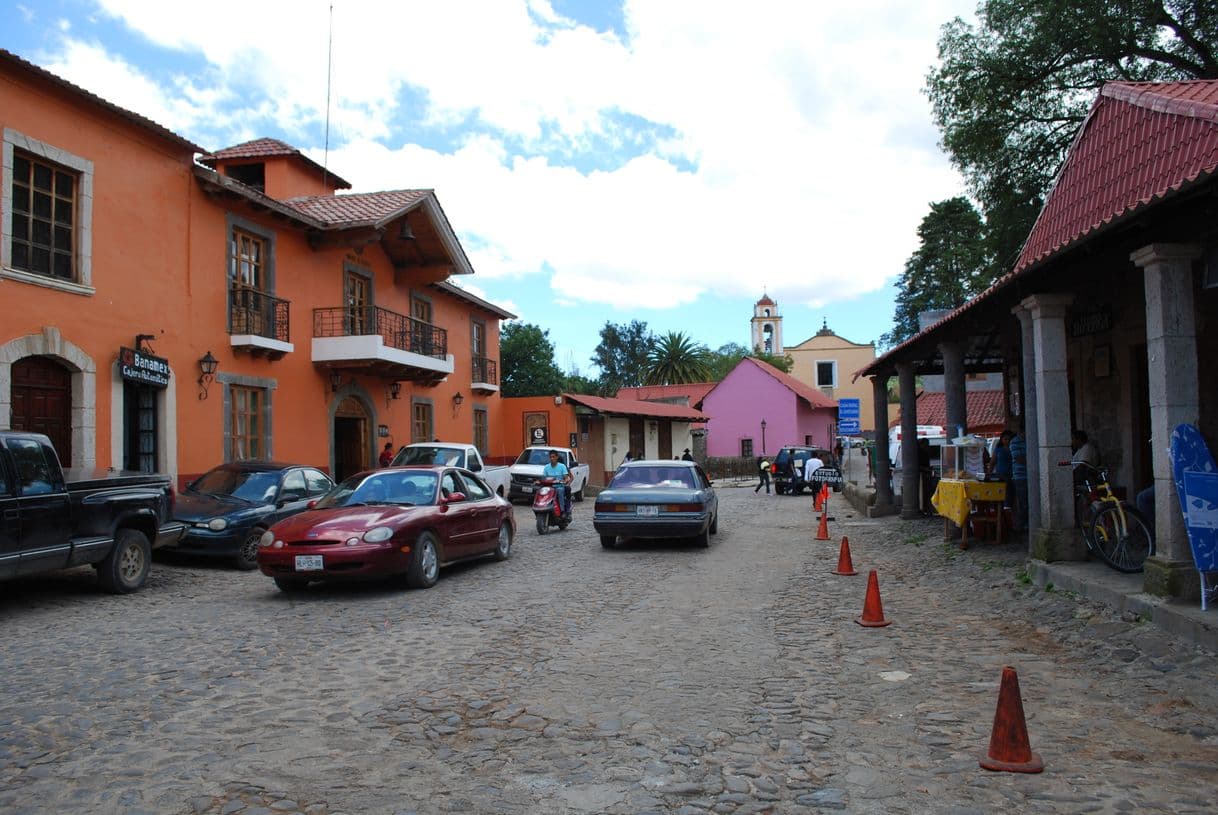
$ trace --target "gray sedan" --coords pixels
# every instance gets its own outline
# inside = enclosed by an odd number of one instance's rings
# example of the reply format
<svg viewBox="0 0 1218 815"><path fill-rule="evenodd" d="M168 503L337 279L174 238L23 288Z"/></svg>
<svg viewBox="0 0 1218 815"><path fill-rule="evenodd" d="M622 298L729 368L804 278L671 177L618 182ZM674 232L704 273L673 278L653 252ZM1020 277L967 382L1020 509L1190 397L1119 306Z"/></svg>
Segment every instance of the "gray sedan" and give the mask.
<svg viewBox="0 0 1218 815"><path fill-rule="evenodd" d="M604 548L613 548L619 538L693 538L700 547L709 547L709 536L717 532L718 520L717 497L709 479L696 463L687 461L643 460L624 464L615 475L608 487L596 497L594 525Z"/></svg>

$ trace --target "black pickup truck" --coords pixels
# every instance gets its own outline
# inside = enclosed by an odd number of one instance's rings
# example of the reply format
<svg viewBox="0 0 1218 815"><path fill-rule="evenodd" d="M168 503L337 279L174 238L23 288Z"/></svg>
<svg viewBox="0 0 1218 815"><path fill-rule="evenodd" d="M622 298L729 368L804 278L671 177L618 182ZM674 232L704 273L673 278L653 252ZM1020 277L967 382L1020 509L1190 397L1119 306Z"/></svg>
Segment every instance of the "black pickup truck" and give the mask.
<svg viewBox="0 0 1218 815"><path fill-rule="evenodd" d="M19 431L0 431L0 580L87 564L94 566L101 586L114 593L129 593L142 587L150 567L150 549L176 541L185 532L184 524L170 521L174 496L169 476L102 472L87 474L70 471L67 479L49 439L44 435Z"/></svg>

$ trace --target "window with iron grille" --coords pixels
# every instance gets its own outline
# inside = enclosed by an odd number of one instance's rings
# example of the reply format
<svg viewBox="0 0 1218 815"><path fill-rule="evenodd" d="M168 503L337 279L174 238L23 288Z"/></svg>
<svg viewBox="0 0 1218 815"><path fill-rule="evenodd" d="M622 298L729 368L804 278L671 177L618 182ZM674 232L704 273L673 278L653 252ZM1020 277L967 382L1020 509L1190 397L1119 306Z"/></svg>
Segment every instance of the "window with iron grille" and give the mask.
<svg viewBox="0 0 1218 815"><path fill-rule="evenodd" d="M14 152L12 169L11 266L15 269L68 281L76 280L76 229L77 173L21 152Z"/></svg>

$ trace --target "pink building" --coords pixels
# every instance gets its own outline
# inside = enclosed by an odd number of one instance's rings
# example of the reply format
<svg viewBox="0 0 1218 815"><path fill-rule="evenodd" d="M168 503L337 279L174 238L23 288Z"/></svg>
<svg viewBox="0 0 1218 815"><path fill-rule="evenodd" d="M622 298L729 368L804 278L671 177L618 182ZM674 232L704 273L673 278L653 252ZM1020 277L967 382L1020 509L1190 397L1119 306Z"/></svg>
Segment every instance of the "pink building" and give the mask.
<svg viewBox="0 0 1218 815"><path fill-rule="evenodd" d="M771 454L786 445L815 445L831 450L833 446L833 434L837 418L837 402L816 389L755 358L746 357L695 406L711 418L707 425L707 454L712 457L755 456Z"/></svg>

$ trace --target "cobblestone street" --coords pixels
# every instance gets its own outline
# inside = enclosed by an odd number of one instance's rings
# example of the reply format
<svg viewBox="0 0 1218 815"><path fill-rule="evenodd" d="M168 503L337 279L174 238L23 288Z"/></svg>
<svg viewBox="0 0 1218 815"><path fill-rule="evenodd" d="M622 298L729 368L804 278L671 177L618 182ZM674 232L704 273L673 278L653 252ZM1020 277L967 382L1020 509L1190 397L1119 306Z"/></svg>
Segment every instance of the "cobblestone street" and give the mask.
<svg viewBox="0 0 1218 815"><path fill-rule="evenodd" d="M958 551L940 541L941 521L862 520L835 495L830 542L815 542L811 500L724 487L720 530L708 550L667 543L631 543L606 552L591 530L592 501L576 505L576 523L566 532L537 537L528 508L517 507L519 530L511 559L450 567L433 590L410 591L393 584L320 588L288 598L264 576L191 560L158 561L143 592L122 598L99 593L88 570L6 584L0 604L4 669L0 682L0 812L16 813L501 813L1100 812L1211 813L1218 784L1218 686L1213 655L1167 638L1153 627L1060 592L1039 590L1022 579L1023 543ZM1041 775L989 774L976 763L988 743L1003 665L1018 669L1032 746L1046 761ZM857 626L871 568L878 570L888 629ZM833 576L841 534L849 535L858 577Z"/></svg>

